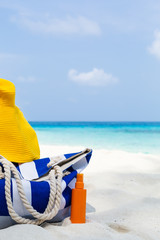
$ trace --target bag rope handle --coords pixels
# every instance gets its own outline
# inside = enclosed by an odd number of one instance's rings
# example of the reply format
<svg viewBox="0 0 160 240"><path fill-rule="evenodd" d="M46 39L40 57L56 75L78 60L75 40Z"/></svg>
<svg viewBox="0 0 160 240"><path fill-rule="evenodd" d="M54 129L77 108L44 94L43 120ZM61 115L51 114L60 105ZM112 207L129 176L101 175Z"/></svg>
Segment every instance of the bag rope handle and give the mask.
<svg viewBox="0 0 160 240"><path fill-rule="evenodd" d="M44 212L45 213L40 213L33 208L28 201L25 194L19 174L19 173L13 163L10 162L2 156L0 156L0 162L2 165L4 169L4 173L2 172L2 168L0 165L0 179L3 178L5 179L5 195L8 211L12 219L18 223L25 224L32 224L39 225L43 223L43 222L47 220L51 220L58 212L60 208L61 199L62 193L61 184L62 176L62 172L61 168L57 165L55 165L53 169L49 172L50 190L49 200L46 208ZM11 198L11 173L12 173L16 181L18 192L24 206L28 211L35 219L33 220L28 219L20 216L15 212Z"/></svg>

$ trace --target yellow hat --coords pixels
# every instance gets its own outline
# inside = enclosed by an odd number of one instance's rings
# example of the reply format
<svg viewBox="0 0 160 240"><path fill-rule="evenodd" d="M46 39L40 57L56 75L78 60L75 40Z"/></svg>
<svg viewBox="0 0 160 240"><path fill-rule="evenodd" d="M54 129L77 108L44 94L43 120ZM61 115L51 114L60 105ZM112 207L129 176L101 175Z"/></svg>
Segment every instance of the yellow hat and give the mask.
<svg viewBox="0 0 160 240"><path fill-rule="evenodd" d="M21 163L32 161L40 158L40 153L38 141L35 131L33 129L24 117L22 112L20 110L15 104L15 87L13 83L7 80L0 78L0 155L3 155L7 159L12 162Z"/></svg>

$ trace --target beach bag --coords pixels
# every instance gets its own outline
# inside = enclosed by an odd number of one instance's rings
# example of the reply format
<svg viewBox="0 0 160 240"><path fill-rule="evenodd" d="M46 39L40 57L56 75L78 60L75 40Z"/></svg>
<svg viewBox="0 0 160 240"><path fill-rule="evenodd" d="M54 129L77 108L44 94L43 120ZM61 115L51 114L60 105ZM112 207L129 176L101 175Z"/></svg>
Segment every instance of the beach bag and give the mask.
<svg viewBox="0 0 160 240"><path fill-rule="evenodd" d="M3 156L9 161L20 163L22 163L38 159L40 158L40 151L37 136L35 131L30 125L25 118L23 114L20 110L15 104L15 87L13 83L7 80L0 78L0 154Z"/></svg>
<svg viewBox="0 0 160 240"><path fill-rule="evenodd" d="M17 223L28 223L39 224L39 225L45 221L50 222L55 222L60 221L69 216L70 212L71 196L71 192L75 185L77 173L79 173L88 165L93 151L89 149L84 149L86 150L76 153L71 153L49 158L45 158L21 164L16 169L13 164L2 157L0 157L0 205L0 229L4 228ZM31 207L29 209L25 202L21 197L23 191L26 199ZM49 177L50 175L54 175L54 184ZM49 201L51 204L49 212L45 209L48 207ZM61 171L62 173L62 178L58 178ZM51 190L54 197L50 200L51 194ZM58 195L61 201L57 204ZM20 183L22 187L21 191L19 191L19 187ZM44 219L45 213L49 218ZM60 181L60 186L58 186L58 181ZM21 222L21 216L22 218L24 222ZM52 211L55 214L52 216ZM15 221L15 216L18 217ZM55 183L55 190L53 187Z"/></svg>

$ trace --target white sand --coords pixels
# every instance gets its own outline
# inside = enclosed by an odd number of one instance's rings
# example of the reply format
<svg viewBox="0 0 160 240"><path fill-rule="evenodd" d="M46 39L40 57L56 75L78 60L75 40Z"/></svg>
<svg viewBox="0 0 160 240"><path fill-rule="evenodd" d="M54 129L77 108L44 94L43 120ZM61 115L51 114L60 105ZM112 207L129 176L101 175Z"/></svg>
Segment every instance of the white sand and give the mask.
<svg viewBox="0 0 160 240"><path fill-rule="evenodd" d="M87 224L71 224L69 218L65 219L61 224L44 224L43 228L35 226L23 225L17 225L0 231L0 240L6 236L9 239L19 239L32 240L36 239L40 240L47 239L77 239L86 240L91 239L126 240L138 240L142 239L149 240L155 240L160 239L160 156L156 156L147 154L138 154L119 151L95 150L93 153L90 164L84 172L85 176L85 186L87 189ZM42 157L50 156L65 153L76 152L83 149L83 147L41 146Z"/></svg>

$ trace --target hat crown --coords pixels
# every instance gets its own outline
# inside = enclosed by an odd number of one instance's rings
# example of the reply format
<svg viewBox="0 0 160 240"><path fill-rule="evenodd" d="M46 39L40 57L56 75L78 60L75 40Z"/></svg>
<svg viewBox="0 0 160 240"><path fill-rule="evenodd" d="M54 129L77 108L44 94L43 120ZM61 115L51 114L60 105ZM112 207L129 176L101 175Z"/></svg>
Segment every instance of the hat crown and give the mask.
<svg viewBox="0 0 160 240"><path fill-rule="evenodd" d="M7 80L0 78L0 101L6 105L7 103L7 105L11 105L11 106L15 105L15 87L13 83Z"/></svg>

